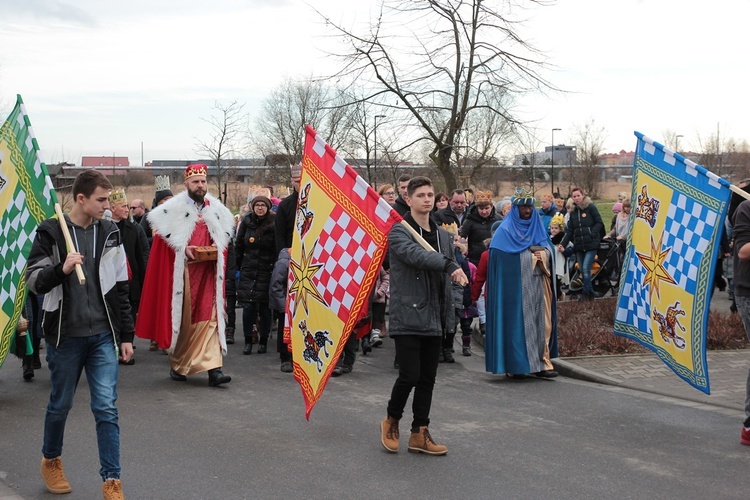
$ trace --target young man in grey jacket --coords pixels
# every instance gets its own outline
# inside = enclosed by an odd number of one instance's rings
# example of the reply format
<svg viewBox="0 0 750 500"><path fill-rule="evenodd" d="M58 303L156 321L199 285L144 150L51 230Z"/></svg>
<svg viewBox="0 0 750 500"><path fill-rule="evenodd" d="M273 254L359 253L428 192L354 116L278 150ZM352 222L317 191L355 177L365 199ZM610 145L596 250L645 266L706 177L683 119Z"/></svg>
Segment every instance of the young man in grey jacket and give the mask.
<svg viewBox="0 0 750 500"><path fill-rule="evenodd" d="M468 279L455 260L451 235L437 226L430 216L434 203L434 189L428 177L416 177L409 180L406 199L411 211L404 216L405 222L431 246L433 251L423 248L408 229L400 224L394 226L388 236L391 280L391 294L389 332L396 344L396 357L399 367L399 375L393 387L387 410L387 416L381 423L381 443L388 452L396 453L399 446L399 423L410 393L414 388L413 415L408 451L433 455L445 455L447 448L434 442L428 430L432 395L442 343L442 330L452 328L455 318L453 303L453 287L451 282L466 283Z"/></svg>
<svg viewBox="0 0 750 500"><path fill-rule="evenodd" d="M126 257L119 230L113 222L101 219L109 206L108 195L112 186L103 174L92 169L78 174L73 185L73 207L64 222L72 236L74 250L67 251L59 221L50 218L39 225L29 258L26 277L30 291L45 295L43 327L52 389L45 416L41 468L41 473L49 492L59 494L69 493L72 489L63 471L61 458L65 425L82 371L85 370L91 396L91 408L95 418L104 499L123 498L120 480L120 448L118 412L115 405L118 368L118 343L120 360L127 362L133 354L132 344L134 329L130 303ZM82 266L86 280L82 285L73 271L76 265Z"/></svg>

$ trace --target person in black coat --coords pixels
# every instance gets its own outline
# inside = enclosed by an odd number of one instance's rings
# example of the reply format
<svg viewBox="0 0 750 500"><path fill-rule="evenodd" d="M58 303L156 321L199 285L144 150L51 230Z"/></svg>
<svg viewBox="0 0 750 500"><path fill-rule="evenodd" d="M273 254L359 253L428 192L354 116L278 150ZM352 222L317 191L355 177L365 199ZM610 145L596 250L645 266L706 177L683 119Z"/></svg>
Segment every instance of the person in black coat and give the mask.
<svg viewBox="0 0 750 500"><path fill-rule="evenodd" d="M253 327L256 322L256 317L260 318L258 330L260 335L258 353L261 354L267 352L267 343L271 327L271 311L269 307L269 288L274 264L276 260L275 215L271 212L272 204L269 198L262 196L256 196L251 201L251 209L244 217L237 231L235 246L237 268L240 272L239 283L237 290L237 299L243 306L243 331L245 339L244 355L252 354Z"/></svg>
<svg viewBox="0 0 750 500"><path fill-rule="evenodd" d="M407 174L402 174L398 179L397 185L398 189L398 196L393 204L393 208L397 213L403 217L411 210L405 199L407 195L407 188L408 184L411 179L411 176Z"/></svg>
<svg viewBox="0 0 750 500"><path fill-rule="evenodd" d="M581 188L576 187L571 190L573 205L569 217L564 238L557 249L563 253L569 242L573 242L573 249L581 272L583 284L583 299L589 299L600 296L593 289L591 281L591 268L600 245L601 240L605 233L603 220L597 208Z"/></svg>
<svg viewBox="0 0 750 500"><path fill-rule="evenodd" d="M452 225L455 225L456 231L461 228L467 216L467 201L465 193L462 189L456 189L451 192L449 206L442 210L432 213L432 218L438 226L442 227L450 232L454 232L447 228Z"/></svg>
<svg viewBox="0 0 750 500"><path fill-rule="evenodd" d="M482 254L486 248L484 241L492 236L491 228L493 223L501 219L496 213L492 201L492 191L479 191L476 196L476 203L469 208L469 212L467 217L460 229L459 235L466 238L468 242L468 260L477 267Z"/></svg>

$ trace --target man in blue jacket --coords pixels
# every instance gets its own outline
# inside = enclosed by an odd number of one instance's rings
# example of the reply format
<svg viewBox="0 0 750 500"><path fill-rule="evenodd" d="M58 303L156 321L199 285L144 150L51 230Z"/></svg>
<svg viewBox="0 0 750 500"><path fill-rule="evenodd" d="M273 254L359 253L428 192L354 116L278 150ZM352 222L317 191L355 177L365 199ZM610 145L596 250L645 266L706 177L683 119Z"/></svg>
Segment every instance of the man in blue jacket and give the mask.
<svg viewBox="0 0 750 500"><path fill-rule="evenodd" d="M43 324L52 389L45 416L41 473L49 492L59 494L71 492L71 487L63 471L61 458L65 425L81 373L85 369L91 396L91 407L95 418L104 498L123 498L120 480L120 446L118 413L115 405L118 368L118 342L120 359L126 363L133 354L132 344L134 328L130 305L126 257L119 230L113 222L101 219L109 205L108 196L112 186L104 175L92 169L78 174L73 185L74 206L65 220L75 248L68 253L59 221L55 219L44 220L38 228L29 259L26 277L30 290L37 294L45 294ZM77 264L82 267L86 280L82 285L73 272Z"/></svg>
<svg viewBox="0 0 750 500"><path fill-rule="evenodd" d="M399 423L411 392L414 388L413 415L408 451L433 455L445 455L447 448L434 442L428 430L432 395L442 343L442 330L452 329L455 322L452 281L464 284L469 281L455 260L451 235L437 226L430 216L434 203L434 191L430 178L416 177L409 180L406 199L411 211L404 216L404 221L432 247L429 251L417 242L412 232L401 224L394 225L388 237L391 280L391 292L389 332L395 343L399 375L393 387L387 410L387 416L381 423L381 443L388 452L396 453L399 447Z"/></svg>

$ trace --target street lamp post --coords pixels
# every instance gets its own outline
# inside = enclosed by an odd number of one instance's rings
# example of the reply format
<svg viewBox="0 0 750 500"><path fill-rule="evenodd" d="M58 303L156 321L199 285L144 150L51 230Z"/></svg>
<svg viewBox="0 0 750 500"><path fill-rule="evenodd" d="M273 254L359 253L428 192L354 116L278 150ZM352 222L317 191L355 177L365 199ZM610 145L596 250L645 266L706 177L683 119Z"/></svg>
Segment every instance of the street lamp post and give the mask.
<svg viewBox="0 0 750 500"><path fill-rule="evenodd" d="M551 189L553 196L555 192L554 189L554 147L555 149L554 135L555 131L561 131L561 128L552 128L551 157Z"/></svg>
<svg viewBox="0 0 750 500"><path fill-rule="evenodd" d="M385 118L385 115L376 115L374 118L374 153L373 151L374 159L374 189L377 189L377 134L378 118Z"/></svg>

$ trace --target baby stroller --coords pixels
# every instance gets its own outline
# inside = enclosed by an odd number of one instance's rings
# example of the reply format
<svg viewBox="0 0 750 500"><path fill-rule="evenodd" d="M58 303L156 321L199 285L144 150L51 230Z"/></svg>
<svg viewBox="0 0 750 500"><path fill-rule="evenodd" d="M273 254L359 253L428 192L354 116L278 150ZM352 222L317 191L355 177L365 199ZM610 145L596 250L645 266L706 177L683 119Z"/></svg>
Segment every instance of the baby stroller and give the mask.
<svg viewBox="0 0 750 500"><path fill-rule="evenodd" d="M594 291L604 296L607 292L611 292L613 296L618 294L620 277L626 242L622 240L618 240L611 238L605 238L600 243L591 271L592 286ZM581 274L577 262L571 270L572 275L570 282L569 293L573 294L581 293L583 287Z"/></svg>

